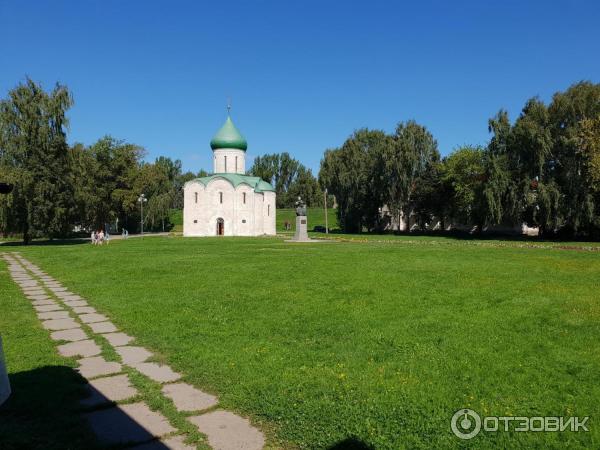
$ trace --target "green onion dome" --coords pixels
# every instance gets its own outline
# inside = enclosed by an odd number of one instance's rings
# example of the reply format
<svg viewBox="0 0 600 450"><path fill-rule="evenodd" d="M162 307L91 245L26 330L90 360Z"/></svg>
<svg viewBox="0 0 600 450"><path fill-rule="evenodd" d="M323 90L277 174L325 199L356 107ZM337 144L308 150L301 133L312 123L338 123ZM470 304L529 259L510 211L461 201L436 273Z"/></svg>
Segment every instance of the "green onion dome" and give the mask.
<svg viewBox="0 0 600 450"><path fill-rule="evenodd" d="M247 142L234 125L229 115L225 123L212 139L210 143L212 150L221 149L237 149L246 151L247 147Z"/></svg>

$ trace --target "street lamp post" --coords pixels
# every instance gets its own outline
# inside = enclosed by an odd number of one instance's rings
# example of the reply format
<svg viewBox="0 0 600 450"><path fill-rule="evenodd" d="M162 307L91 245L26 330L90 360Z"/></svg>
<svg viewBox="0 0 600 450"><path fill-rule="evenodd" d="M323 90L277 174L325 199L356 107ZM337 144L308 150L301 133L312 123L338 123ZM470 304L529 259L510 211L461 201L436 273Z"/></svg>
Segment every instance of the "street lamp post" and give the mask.
<svg viewBox="0 0 600 450"><path fill-rule="evenodd" d="M329 189L325 188L324 193L324 199L325 217L325 224L326 234L328 234L328 221L327 204L327 200L328 190Z"/></svg>
<svg viewBox="0 0 600 450"><path fill-rule="evenodd" d="M148 201L144 194L142 193L138 198L138 200L136 200L140 203L141 213L141 234L143 237L144 231L143 227L144 223L143 208L144 203Z"/></svg>

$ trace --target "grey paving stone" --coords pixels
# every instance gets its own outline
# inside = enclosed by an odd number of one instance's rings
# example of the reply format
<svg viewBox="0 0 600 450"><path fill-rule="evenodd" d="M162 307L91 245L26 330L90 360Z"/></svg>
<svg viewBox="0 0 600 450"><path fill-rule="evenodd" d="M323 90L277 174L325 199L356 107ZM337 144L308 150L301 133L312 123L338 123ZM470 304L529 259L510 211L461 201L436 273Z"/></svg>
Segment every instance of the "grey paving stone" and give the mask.
<svg viewBox="0 0 600 450"><path fill-rule="evenodd" d="M152 356L152 353L142 347L134 346L119 346L115 347L115 351L119 354L121 358L123 363L130 366L135 364L140 363L145 361Z"/></svg>
<svg viewBox="0 0 600 450"><path fill-rule="evenodd" d="M31 294L25 296L29 299L32 300L45 300L49 299L48 295L47 295L44 293L40 294L35 294L31 295Z"/></svg>
<svg viewBox="0 0 600 450"><path fill-rule="evenodd" d="M35 310L38 312L61 311L64 309L61 306L57 305L41 305L39 306L34 306Z"/></svg>
<svg viewBox="0 0 600 450"><path fill-rule="evenodd" d="M119 373L122 371L122 367L120 363L107 361L103 358L98 356L96 357L91 357L78 360L79 366L78 370L82 376L89 379L92 378L105 375L109 375Z"/></svg>
<svg viewBox="0 0 600 450"><path fill-rule="evenodd" d="M124 333L120 332L114 333L100 334L108 340L108 341L113 347L122 346L129 344L134 338Z"/></svg>
<svg viewBox="0 0 600 450"><path fill-rule="evenodd" d="M236 415L228 411L220 410L198 416L190 417L189 420L198 427L199 431L207 436L209 445L216 450L261 450L265 443L263 434L256 428L251 425L249 420Z"/></svg>
<svg viewBox="0 0 600 450"><path fill-rule="evenodd" d="M59 319L69 318L70 317L68 311L53 311L51 312L42 312L37 314L37 315L40 320Z"/></svg>
<svg viewBox="0 0 600 450"><path fill-rule="evenodd" d="M90 381L87 386L88 396L80 402L85 406L96 406L108 403L121 401L129 399L137 395L139 391L130 384L130 382L127 374L99 378Z"/></svg>
<svg viewBox="0 0 600 450"><path fill-rule="evenodd" d="M101 353L101 349L93 340L90 339L86 340L76 341L61 345L58 346L58 350L61 355L67 357L79 356L84 357L89 357L98 355Z"/></svg>
<svg viewBox="0 0 600 450"><path fill-rule="evenodd" d="M63 287L58 287L48 286L49 289L55 293L58 293L63 292L67 290L67 288Z"/></svg>
<svg viewBox="0 0 600 450"><path fill-rule="evenodd" d="M64 286L55 286L54 284L46 283L45 282L45 287L53 292L54 292L54 294L58 296L63 295L66 289Z"/></svg>
<svg viewBox="0 0 600 450"><path fill-rule="evenodd" d="M130 447L130 450L196 450L197 447L194 445L184 444L185 436L174 436L169 438L157 439L147 443L134 446L135 447Z"/></svg>
<svg viewBox="0 0 600 450"><path fill-rule="evenodd" d="M20 280L16 283L24 290L28 290L25 288L40 288L40 285L36 282L38 281L32 281Z"/></svg>
<svg viewBox="0 0 600 450"><path fill-rule="evenodd" d="M33 300L34 298L32 297L38 297L43 296L48 297L48 295L45 291L41 290L38 290L34 291L26 292L24 293L27 298Z"/></svg>
<svg viewBox="0 0 600 450"><path fill-rule="evenodd" d="M176 431L160 413L151 411L147 405L143 403L133 403L135 404L123 405L97 411L84 415L89 422L90 426L101 442L108 444L137 443L147 441L155 437L159 437L172 432Z"/></svg>
<svg viewBox="0 0 600 450"><path fill-rule="evenodd" d="M60 296L56 295L60 298L65 301L81 301L86 300L81 297L81 296L73 294L66 294L65 292L65 295Z"/></svg>
<svg viewBox="0 0 600 450"><path fill-rule="evenodd" d="M176 381L180 379L182 375L173 371L169 366L165 365L160 365L156 363L150 362L143 362L134 365L133 367L146 376L151 379L159 383L166 383Z"/></svg>
<svg viewBox="0 0 600 450"><path fill-rule="evenodd" d="M56 305L58 304L54 301L50 299L47 299L43 300L36 300L32 301L32 303L34 306L45 305Z"/></svg>
<svg viewBox="0 0 600 450"><path fill-rule="evenodd" d="M62 330L75 328L79 328L81 326L71 318L65 319L52 319L41 322L43 327L49 330ZM42 306L38 306L37 308L43 307L45 306L52 307L52 305L44 305Z"/></svg>
<svg viewBox="0 0 600 450"><path fill-rule="evenodd" d="M83 314L79 315L79 319L84 323L88 323L103 322L108 320L109 319L105 316L101 314L95 313L92 313L88 314Z"/></svg>
<svg viewBox="0 0 600 450"><path fill-rule="evenodd" d="M50 336L53 340L60 341L68 341L73 342L78 341L85 340L89 338L84 331L80 328L73 329L63 330L52 332Z"/></svg>
<svg viewBox="0 0 600 450"><path fill-rule="evenodd" d="M75 301L64 301L65 304L70 307L77 307L88 306L87 302L82 300L79 300Z"/></svg>
<svg viewBox="0 0 600 450"><path fill-rule="evenodd" d="M82 306L78 307L74 307L72 308L75 313L78 314L83 314L96 313L96 311L93 307L85 306Z"/></svg>
<svg viewBox="0 0 600 450"><path fill-rule="evenodd" d="M183 412L187 412L204 410L215 406L218 402L217 397L199 390L193 386L186 383L175 383L173 384L167 384L163 386L162 393L173 401L177 410Z"/></svg>
<svg viewBox="0 0 600 450"><path fill-rule="evenodd" d="M112 323L107 321L107 322L90 323L88 325L92 330L95 333L110 333L115 332L118 330L117 329Z"/></svg>

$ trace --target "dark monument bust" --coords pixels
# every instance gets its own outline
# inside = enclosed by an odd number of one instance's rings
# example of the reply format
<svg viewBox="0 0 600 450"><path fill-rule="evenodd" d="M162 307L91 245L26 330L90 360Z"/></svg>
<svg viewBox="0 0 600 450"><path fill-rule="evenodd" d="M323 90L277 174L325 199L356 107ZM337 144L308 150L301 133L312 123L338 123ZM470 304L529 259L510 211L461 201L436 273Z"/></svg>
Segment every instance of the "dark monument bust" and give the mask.
<svg viewBox="0 0 600 450"><path fill-rule="evenodd" d="M295 203L296 211L296 215L299 216L306 216L306 205L304 201L300 198L300 195Z"/></svg>

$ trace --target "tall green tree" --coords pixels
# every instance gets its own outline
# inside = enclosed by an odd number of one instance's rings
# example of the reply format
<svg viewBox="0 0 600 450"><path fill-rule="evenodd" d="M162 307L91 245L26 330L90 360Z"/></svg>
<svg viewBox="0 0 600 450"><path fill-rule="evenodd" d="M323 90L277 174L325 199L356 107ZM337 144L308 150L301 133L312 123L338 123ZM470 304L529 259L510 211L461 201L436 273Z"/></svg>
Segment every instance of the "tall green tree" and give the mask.
<svg viewBox="0 0 600 450"><path fill-rule="evenodd" d="M567 230L577 234L582 233L590 233L594 223L597 210L593 188L593 177L590 171L589 155L581 141L582 129L587 126L588 120L596 120L600 115L600 84L594 84L590 82L581 82L573 85L564 92L559 92L554 95L551 103L548 108L553 146L552 151L553 158L552 163L553 176L560 189L560 214L564 221L564 226Z"/></svg>
<svg viewBox="0 0 600 450"><path fill-rule="evenodd" d="M385 196L385 186L382 182L386 175L382 170L384 166L383 157L386 151L386 147L390 145L390 138L383 131L362 129L356 131L351 137L347 139L341 148L326 151L322 160L319 175L319 180L323 189L327 188L329 193L334 195L337 203L337 210L338 220L343 230L347 232L362 232L364 227L370 230L378 229L380 222L380 216L379 209L383 204Z"/></svg>
<svg viewBox="0 0 600 450"><path fill-rule="evenodd" d="M402 213L408 219L411 209L412 196L416 188L416 180L422 176L431 165L433 161L438 160L440 156L437 147L437 143L432 134L423 126L411 120L405 123L399 123L390 145L385 146L384 159L385 180L387 185L387 204L399 224Z"/></svg>
<svg viewBox="0 0 600 450"><path fill-rule="evenodd" d="M66 86L57 84L52 91L46 93L40 85L28 78L24 82L10 91L7 98L0 101L0 171L15 187L12 194L1 200L2 215L4 232L21 232L25 243L29 243L33 237L45 235L51 238L64 235L70 231L73 211L73 189L70 180L69 148L66 141L66 128L68 124L66 113L73 103L72 96Z"/></svg>
<svg viewBox="0 0 600 450"><path fill-rule="evenodd" d="M321 204L321 195L318 183L311 171L304 166L297 160L291 157L287 151L279 154L269 154L262 156L256 157L249 172L251 175L259 177L273 185L276 191L277 208L288 208L293 206L298 195L302 196L309 206L317 206Z"/></svg>
<svg viewBox="0 0 600 450"><path fill-rule="evenodd" d="M76 188L76 192L82 193L78 198L78 209L80 213L80 217L84 219L82 226L96 228L103 228L108 224L118 224L118 227L135 228L139 222L139 216L137 212L137 198L142 192L136 185L142 165L142 158L145 152L141 147L118 140L110 136L105 136L88 148L79 147L73 150L73 158L79 160L78 164L85 175L79 179L79 184Z"/></svg>
<svg viewBox="0 0 600 450"><path fill-rule="evenodd" d="M485 153L483 148L475 146L463 146L455 150L443 160L442 175L442 180L448 190L449 214L452 219L463 224L475 224L481 226L485 219L482 206L485 170Z"/></svg>

